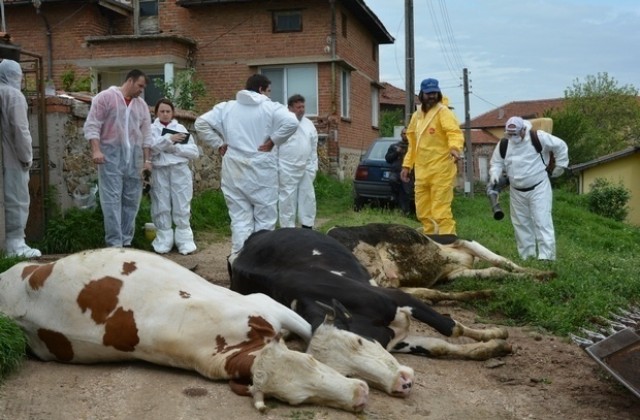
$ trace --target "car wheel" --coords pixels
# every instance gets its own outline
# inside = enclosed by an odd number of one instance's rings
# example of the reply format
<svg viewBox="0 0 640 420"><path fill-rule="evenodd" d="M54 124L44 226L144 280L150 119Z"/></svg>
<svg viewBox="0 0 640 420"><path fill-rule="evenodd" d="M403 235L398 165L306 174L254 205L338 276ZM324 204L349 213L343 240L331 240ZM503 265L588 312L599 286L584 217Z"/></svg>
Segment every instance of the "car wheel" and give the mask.
<svg viewBox="0 0 640 420"><path fill-rule="evenodd" d="M353 198L355 199L354 200L353 209L355 212L359 212L364 206L367 200L361 197L357 196Z"/></svg>

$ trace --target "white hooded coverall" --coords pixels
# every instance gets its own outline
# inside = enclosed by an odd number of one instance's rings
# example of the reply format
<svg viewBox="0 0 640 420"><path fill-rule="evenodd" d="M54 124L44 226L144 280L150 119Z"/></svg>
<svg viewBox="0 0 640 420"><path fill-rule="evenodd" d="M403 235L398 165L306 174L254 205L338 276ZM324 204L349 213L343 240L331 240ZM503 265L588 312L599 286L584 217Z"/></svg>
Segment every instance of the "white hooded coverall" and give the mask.
<svg viewBox="0 0 640 420"><path fill-rule="evenodd" d="M242 247L246 239L254 232L261 230L274 230L277 222L278 182L277 153L258 151L258 147L270 139L276 146L282 144L297 130L298 122L296 116L283 105L272 101L265 95L249 90L240 90L236 96L236 100L219 103L211 110L196 119L195 126L199 139L210 144L216 151L225 143L227 148L222 160L221 185L231 221L232 241L232 253L238 252Z"/></svg>
<svg viewBox="0 0 640 420"><path fill-rule="evenodd" d="M143 147L150 147L153 142L151 131L151 119L148 105L141 97L133 98L128 106L119 86L113 86L94 96L84 127L84 135L87 140L100 139L100 148L105 157L105 162L98 165L99 189L99 197L104 218L105 242L108 247L130 246L134 235L135 221L142 195L142 181L141 174L143 163Z"/></svg>
<svg viewBox="0 0 640 420"><path fill-rule="evenodd" d="M29 248L25 243L25 231L29 214L30 197L28 185L30 177L29 170L32 165L32 138L29 130L28 113L28 106L25 98L20 89L22 81L22 71L20 65L16 61L5 59L0 62L0 130L2 138L2 163L4 186L5 233L6 240L4 247L8 256L21 256L29 258L41 257L40 250Z"/></svg>
<svg viewBox="0 0 640 420"><path fill-rule="evenodd" d="M542 158L531 142L530 132L532 124L528 121L523 121L527 131L523 140L516 142L509 140L508 146L504 160L500 155L499 144L495 147L490 164L490 177L499 178L504 170L510 180L510 206L511 218L515 233L517 247L520 257L524 259L536 256L536 245L539 260L556 260L556 252L555 235L552 217L552 190L546 166L549 162L549 153L554 152L556 168L567 168L569 163L567 145L563 140L541 130L536 131L542 147ZM561 175L562 171L558 170L556 174Z"/></svg>
<svg viewBox="0 0 640 420"><path fill-rule="evenodd" d="M288 140L277 148L278 160L279 204L279 221L280 227L295 227L296 213L300 224L306 227L314 227L316 212L316 201L313 183L318 169L317 147L318 135L314 123L303 116L297 130Z"/></svg>
<svg viewBox="0 0 640 420"><path fill-rule="evenodd" d="M171 134L161 134L164 128L179 132L188 133L186 128L174 119L165 127L157 117L152 125L152 131L154 142L151 148L151 157L153 166L152 175L152 187L150 192L152 221L156 227L156 236L152 243L154 250L158 253L169 253L175 244L181 254L188 254L196 250L193 234L190 224L190 205L193 195L193 176L188 162L199 156L199 150L191 135L186 144L175 143L170 140ZM175 222L175 240L173 228Z"/></svg>

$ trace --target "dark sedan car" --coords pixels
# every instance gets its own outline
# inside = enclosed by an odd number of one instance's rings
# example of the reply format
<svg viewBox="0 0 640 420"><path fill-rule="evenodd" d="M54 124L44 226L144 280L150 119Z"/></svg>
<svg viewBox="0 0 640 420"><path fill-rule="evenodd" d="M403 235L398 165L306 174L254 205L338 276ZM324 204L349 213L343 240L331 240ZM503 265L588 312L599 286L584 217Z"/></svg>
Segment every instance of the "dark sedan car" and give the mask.
<svg viewBox="0 0 640 420"><path fill-rule="evenodd" d="M400 140L399 138L383 137L374 140L367 151L361 158L360 162L356 170L353 183L354 195L354 210L358 211L367 203L386 205L393 204L393 195L389 182L389 178L391 165L385 161L385 156L389 147Z"/></svg>

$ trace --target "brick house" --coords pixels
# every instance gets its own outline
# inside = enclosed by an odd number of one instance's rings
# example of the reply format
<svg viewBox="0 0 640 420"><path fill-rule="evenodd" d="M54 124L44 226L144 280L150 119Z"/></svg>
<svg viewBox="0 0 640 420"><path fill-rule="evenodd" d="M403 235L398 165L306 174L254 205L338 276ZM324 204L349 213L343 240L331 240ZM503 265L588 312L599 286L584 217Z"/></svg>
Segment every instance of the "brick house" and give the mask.
<svg viewBox="0 0 640 420"><path fill-rule="evenodd" d="M59 89L65 76L91 77L92 91L97 92L111 85L120 85L125 74L133 68L140 68L152 78L171 82L179 71L192 68L196 70L196 78L205 84L208 96L198 102L198 112L204 112L220 101L232 99L250 74L261 71L272 80L272 99L283 103L292 93L301 93L307 98L307 114L317 125L321 140L325 140L331 171L349 173L354 159L378 134L379 92L379 45L393 43L393 38L363 0L272 0L268 1L248 0L4 0L6 25L14 43L26 50L42 56L45 76ZM162 93L156 86L149 86L144 94L147 102L152 105Z"/></svg>

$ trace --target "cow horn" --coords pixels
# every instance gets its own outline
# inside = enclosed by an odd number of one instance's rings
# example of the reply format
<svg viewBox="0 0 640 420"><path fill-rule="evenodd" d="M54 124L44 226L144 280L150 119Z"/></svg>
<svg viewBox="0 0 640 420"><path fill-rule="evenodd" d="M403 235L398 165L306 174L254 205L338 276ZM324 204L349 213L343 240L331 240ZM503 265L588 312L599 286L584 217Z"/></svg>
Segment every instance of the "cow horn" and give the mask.
<svg viewBox="0 0 640 420"><path fill-rule="evenodd" d="M320 301L316 301L317 305L324 309L325 313L324 323L331 325L333 325L334 322L336 317L335 308L325 303Z"/></svg>

